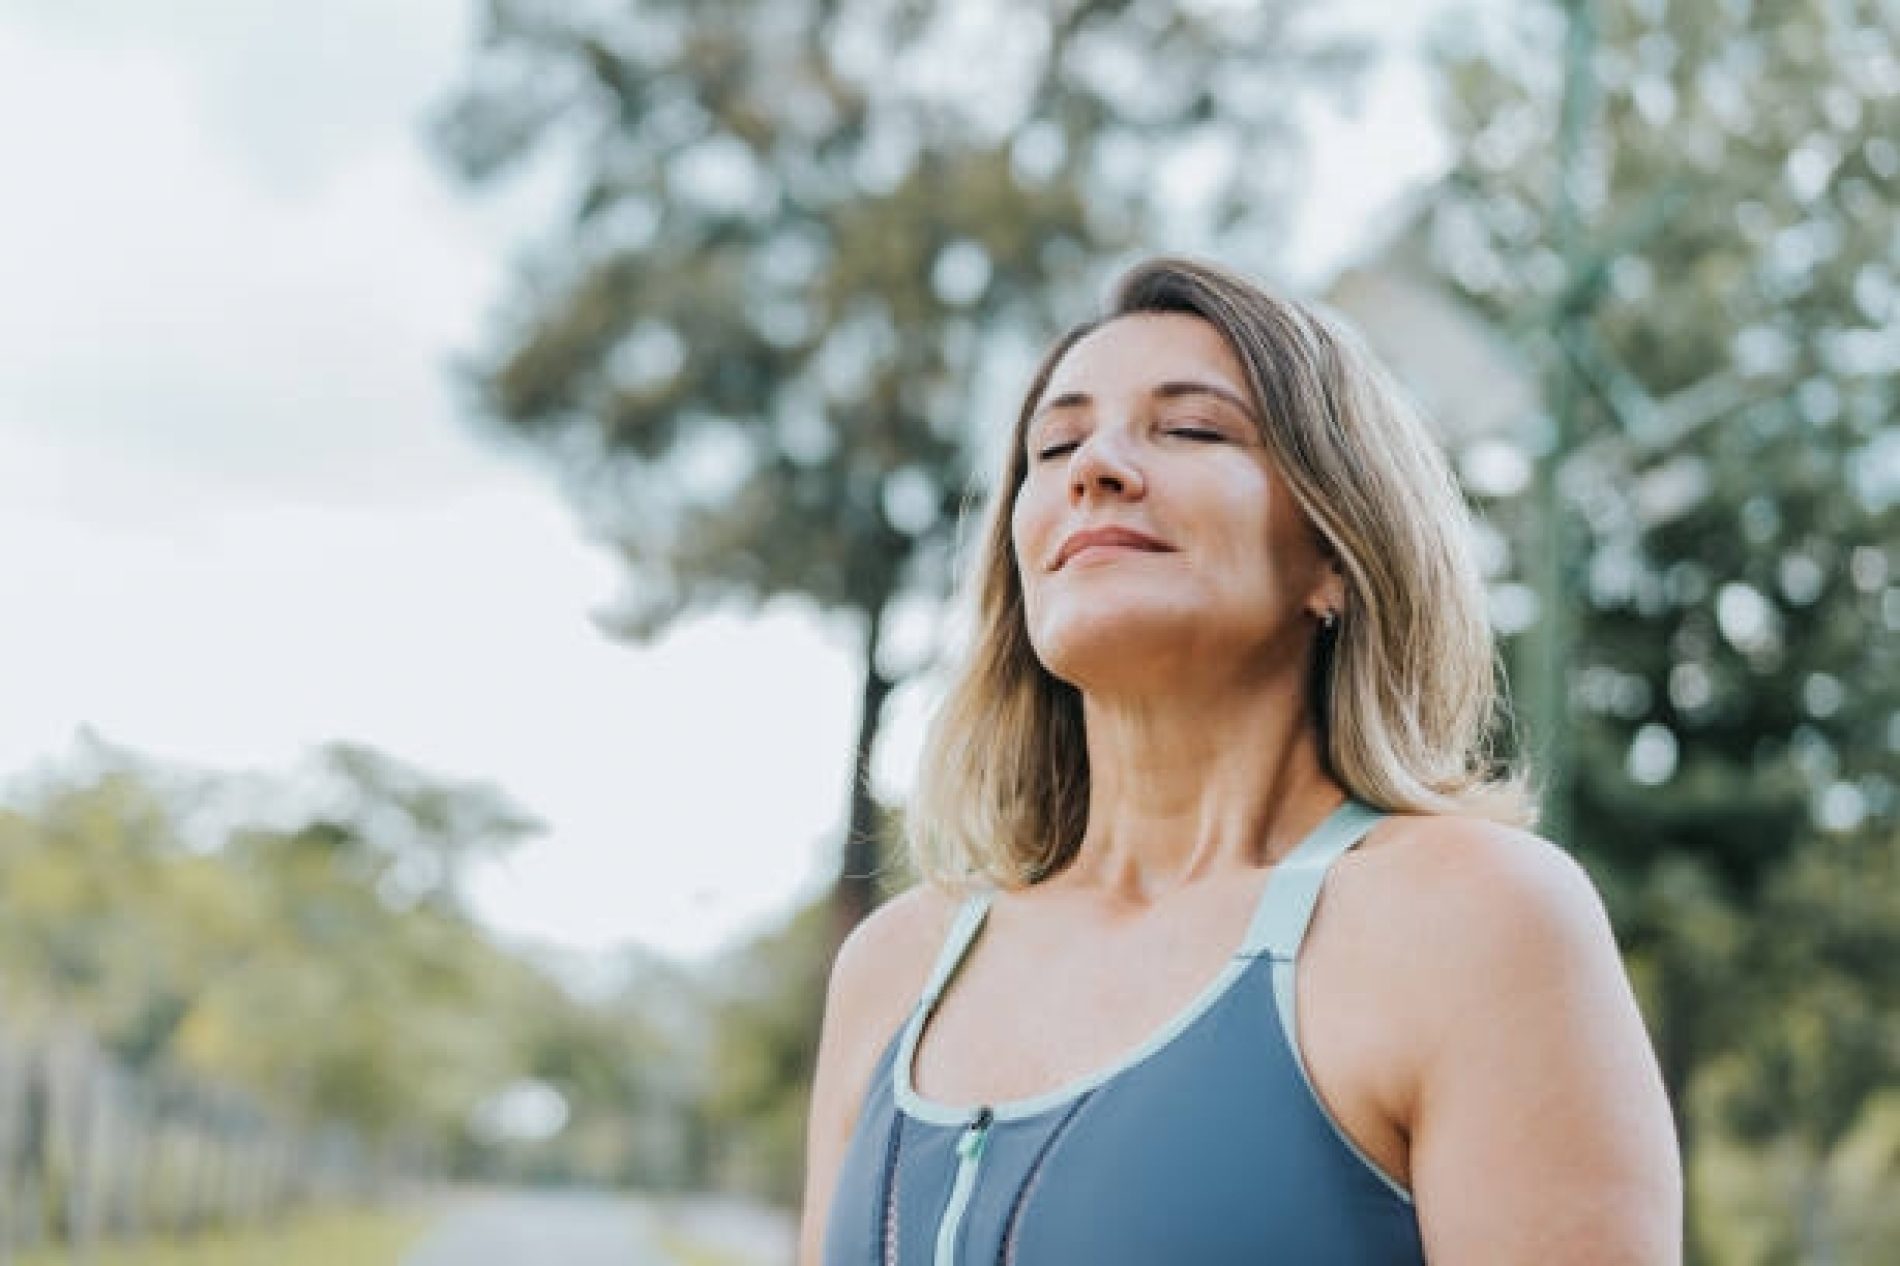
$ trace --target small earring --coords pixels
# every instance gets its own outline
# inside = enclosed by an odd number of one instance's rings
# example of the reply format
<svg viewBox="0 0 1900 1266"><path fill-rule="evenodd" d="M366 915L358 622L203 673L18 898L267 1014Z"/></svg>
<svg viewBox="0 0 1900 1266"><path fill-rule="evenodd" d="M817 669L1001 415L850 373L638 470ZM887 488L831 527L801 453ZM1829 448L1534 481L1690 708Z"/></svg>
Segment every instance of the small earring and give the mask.
<svg viewBox="0 0 1900 1266"><path fill-rule="evenodd" d="M1338 622L1338 613L1329 609L1324 614L1321 622L1323 631L1330 633L1335 630Z"/></svg>

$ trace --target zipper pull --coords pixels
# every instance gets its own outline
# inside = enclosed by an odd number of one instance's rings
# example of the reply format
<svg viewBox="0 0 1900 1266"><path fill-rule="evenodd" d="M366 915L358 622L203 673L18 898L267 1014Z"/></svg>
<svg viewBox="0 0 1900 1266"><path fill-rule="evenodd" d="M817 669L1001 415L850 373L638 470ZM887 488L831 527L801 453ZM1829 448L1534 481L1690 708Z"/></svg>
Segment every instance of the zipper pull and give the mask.
<svg viewBox="0 0 1900 1266"><path fill-rule="evenodd" d="M966 1127L957 1144L957 1153L963 1160L974 1160L981 1157L989 1129L994 1119L993 1110L987 1106L982 1106L976 1116Z"/></svg>
<svg viewBox="0 0 1900 1266"><path fill-rule="evenodd" d="M982 1106L956 1137L955 1148L958 1158L954 1181L937 1229L933 1261L936 1266L958 1266L958 1248L964 1220L980 1167L986 1140L994 1115L989 1106Z"/></svg>

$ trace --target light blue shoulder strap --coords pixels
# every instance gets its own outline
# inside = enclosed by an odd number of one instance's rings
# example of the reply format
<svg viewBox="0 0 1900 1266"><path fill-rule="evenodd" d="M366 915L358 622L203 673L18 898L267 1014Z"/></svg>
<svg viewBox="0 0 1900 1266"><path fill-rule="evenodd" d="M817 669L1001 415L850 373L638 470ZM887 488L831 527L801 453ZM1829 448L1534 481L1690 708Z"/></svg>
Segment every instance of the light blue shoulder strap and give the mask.
<svg viewBox="0 0 1900 1266"><path fill-rule="evenodd" d="M1309 924L1326 875L1335 860L1354 845L1385 813L1349 797L1273 868L1250 925L1241 953L1249 957L1265 957L1289 961L1296 957Z"/></svg>
<svg viewBox="0 0 1900 1266"><path fill-rule="evenodd" d="M1313 1084L1299 1045L1295 987L1296 960L1328 870L1335 861L1363 838L1366 832L1387 814L1350 797L1273 869L1248 934L1249 957L1269 957L1275 1006L1294 1066L1337 1137L1394 1194L1408 1205L1412 1203L1412 1194L1377 1165L1335 1121Z"/></svg>
<svg viewBox="0 0 1900 1266"><path fill-rule="evenodd" d="M921 1003L922 1009L927 1012L933 1009L956 971L982 923L994 895L992 891L984 890L968 897L958 910L928 979Z"/></svg>

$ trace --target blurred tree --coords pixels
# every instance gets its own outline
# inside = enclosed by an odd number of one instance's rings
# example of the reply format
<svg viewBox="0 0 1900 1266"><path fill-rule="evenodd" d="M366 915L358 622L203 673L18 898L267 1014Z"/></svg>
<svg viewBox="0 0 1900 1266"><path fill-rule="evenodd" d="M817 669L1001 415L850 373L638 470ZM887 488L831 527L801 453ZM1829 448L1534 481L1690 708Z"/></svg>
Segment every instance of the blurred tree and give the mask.
<svg viewBox="0 0 1900 1266"><path fill-rule="evenodd" d="M1740 1138L1761 1148L1778 1144L1792 1163L1794 1189L1783 1197L1790 1214L1780 1231L1791 1260L1821 1264L1892 1257L1900 1239L1888 1238L1881 1253L1850 1253L1847 1246L1866 1234L1868 1215L1886 1210L1837 1210L1834 1186L1854 1187L1870 1176L1890 1192L1900 1169L1900 1130L1889 1129L1887 1151L1874 1175L1852 1173L1842 1145L1869 1119L1880 1098L1900 1107L1900 1018L1900 854L1891 827L1884 831L1832 833L1807 842L1775 875L1751 924L1769 932L1745 937L1735 967L1755 1005L1727 1057L1721 1076L1710 1079L1720 1117Z"/></svg>
<svg viewBox="0 0 1900 1266"><path fill-rule="evenodd" d="M1559 560L1574 633L1560 713L1574 761L1567 840L1595 869L1643 982L1690 1161L1695 1131L1686 1093L1712 1062L1747 1047L1756 1127L1796 1132L1821 1159L1900 1070L1895 791L1900 775L1900 591L1893 563L1900 526L1900 436L1894 425L1900 350L1895 201L1900 165L1900 65L1882 4L1754 5L1708 0L1523 5L1492 21L1447 27L1440 46L1456 153L1453 170L1412 240L1464 296L1522 337L1569 411L1567 428L1534 418L1522 446L1543 456L1554 429L1570 446L1551 456L1560 511L1575 516L1577 547ZM1581 31L1597 107L1561 171L1559 46ZM1536 507L1520 501L1494 504L1490 518L1517 542L1536 538Z"/></svg>
<svg viewBox="0 0 1900 1266"><path fill-rule="evenodd" d="M364 846L382 896L399 904L422 903L445 913L464 914L463 884L470 864L507 852L522 840L545 831L545 824L515 805L498 787L483 781L453 780L422 770L359 744L333 743L318 752L319 775L329 782L332 801L324 811L347 826L348 837Z"/></svg>
<svg viewBox="0 0 1900 1266"><path fill-rule="evenodd" d="M584 999L563 997L558 1011L537 1028L530 1074L563 1094L571 1116L566 1130L532 1155L528 1173L543 1180L631 1186L647 1192L703 1186L706 1182L703 1119L706 1014L710 1007L708 986L671 962L631 953L617 986Z"/></svg>
<svg viewBox="0 0 1900 1266"><path fill-rule="evenodd" d="M205 941L244 919L242 895L228 876L198 865L186 849L164 797L134 767L107 767L72 785L45 784L18 810L0 811L0 971L16 1021L54 1006L75 1008L108 1039L117 1054L138 1066L164 1050L189 1003L184 982L212 969ZM165 917L151 917L155 906L166 908Z"/></svg>
<svg viewBox="0 0 1900 1266"><path fill-rule="evenodd" d="M440 119L441 146L469 180L488 181L530 158L558 154L579 173L571 221L524 281L492 343L468 368L479 415L556 462L583 520L624 554L630 578L615 630L642 639L704 605L795 595L863 621L864 663L850 818L834 901L834 938L874 902L876 810L865 775L885 700L907 665L884 653L888 620L906 598L936 599L947 586L958 509L1031 350L1082 303L1105 261L1139 243L1230 241L1241 263L1264 264L1294 184L1292 113L1306 85L1351 69L1357 52L1302 20L1307 5L1070 0L1050 6L881 0L650 0L602 8L490 0L481 49L465 86Z"/></svg>
<svg viewBox="0 0 1900 1266"><path fill-rule="evenodd" d="M521 1074L553 984L495 948L465 919L429 904L397 905L375 875L360 874L361 858L373 852L347 827L324 821L293 828L247 828L230 836L222 859L242 873L250 889L252 933L230 947L221 966L201 979L181 1023L173 1053L179 1062L289 1105L304 1119L349 1122L373 1140L419 1128L435 1138L452 1138L479 1098Z"/></svg>
<svg viewBox="0 0 1900 1266"><path fill-rule="evenodd" d="M147 1074L172 1069L246 1091L260 1104L296 1122L349 1123L370 1141L456 1138L475 1102L526 1073L581 1009L547 975L496 947L450 899L453 869L437 862L497 846L529 821L490 787L469 792L361 748L325 753L317 812L302 821L230 823L210 837L186 826L185 779L118 751L99 748L73 777L49 775L0 816L0 974L14 1027L37 1014L84 1023L125 1065ZM312 800L305 780L265 797L279 807ZM612 1048L617 1059L640 1044L621 1031Z"/></svg>
<svg viewBox="0 0 1900 1266"><path fill-rule="evenodd" d="M817 1016L810 1000L822 996L830 955L831 918L824 902L806 907L780 927L759 936L732 953L717 967L711 1009L713 1036L705 1106L714 1146L710 1176L720 1185L788 1205L794 1204L802 1187L804 1134L817 1039Z"/></svg>

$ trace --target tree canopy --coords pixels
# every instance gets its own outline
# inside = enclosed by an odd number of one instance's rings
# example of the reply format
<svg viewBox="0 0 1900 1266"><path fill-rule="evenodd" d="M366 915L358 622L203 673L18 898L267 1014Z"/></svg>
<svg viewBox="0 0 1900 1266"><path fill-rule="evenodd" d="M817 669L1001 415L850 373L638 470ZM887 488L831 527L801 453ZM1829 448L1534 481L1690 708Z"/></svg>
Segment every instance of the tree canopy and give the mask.
<svg viewBox="0 0 1900 1266"><path fill-rule="evenodd" d="M1447 29L1440 50L1456 163L1408 244L1540 364L1551 401L1570 396L1570 449L1553 456L1558 507L1579 526L1561 572L1576 631L1559 718L1575 756L1571 845L1592 863L1643 980L1688 1142L1704 1116L1689 1112L1691 1093L1707 1090L1753 1138L1793 1138L1820 1165L1900 1078L1900 842L1893 809L1900 772L1900 583L1900 448L1895 427L1900 311L1895 269L1900 70L1880 4L1779 5L1611 0L1588 5L1521 7L1499 22ZM1521 556L1550 508L1512 495L1486 507ZM1564 41L1582 39L1568 60L1589 88L1577 146L1562 146ZM1808 1253L1827 1252L1824 1216L1784 1225ZM1546 455L1551 419L1529 418L1517 444Z"/></svg>
<svg viewBox="0 0 1900 1266"><path fill-rule="evenodd" d="M490 343L467 362L472 409L495 431L551 459L585 522L627 560L627 586L613 626L638 638L699 607L793 594L865 621L863 724L853 769L865 771L886 695L905 667L880 662L881 623L900 596L940 597L950 581L957 516L1005 422L1003 399L1026 354L1079 314L1108 262L1135 248L1225 240L1258 263L1270 259L1293 181L1293 111L1306 87L1350 70L1357 54L1292 0L1257 5L1081 0L1050 6L881 0L650 0L603 9L490 0L480 52L437 128L444 153L477 183L554 152L576 175L571 216L527 270ZM843 925L870 907L876 812L858 777L839 895Z"/></svg>

